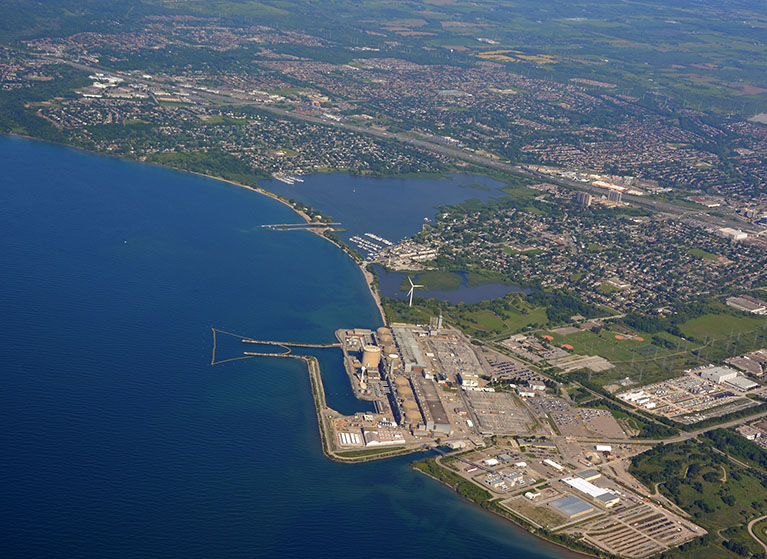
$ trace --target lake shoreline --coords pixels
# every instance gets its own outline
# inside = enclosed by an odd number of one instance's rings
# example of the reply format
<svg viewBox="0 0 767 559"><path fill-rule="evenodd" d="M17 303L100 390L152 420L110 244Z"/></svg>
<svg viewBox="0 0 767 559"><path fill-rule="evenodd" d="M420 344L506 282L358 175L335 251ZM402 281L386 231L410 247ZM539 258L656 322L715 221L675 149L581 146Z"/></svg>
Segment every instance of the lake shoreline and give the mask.
<svg viewBox="0 0 767 559"><path fill-rule="evenodd" d="M448 487L457 495L469 503L479 508L484 511L502 519L523 530L528 534L545 543L567 551L579 559L599 559L599 556L573 549L564 544L551 540L540 534L529 529L521 523L506 515L491 509L484 507L479 503L458 492L455 488L445 481L438 478L419 468L415 467L414 463L411 468L442 485ZM437 462L440 469L445 467Z"/></svg>
<svg viewBox="0 0 767 559"><path fill-rule="evenodd" d="M252 191L272 199L288 207L303 219L307 225L314 223L309 215L293 206L281 196L259 186L252 186L229 179L196 171L190 171L154 162L127 157L117 154L102 153L66 143L56 142L22 134L8 133L7 137L14 137L73 149L95 155L111 157L122 160L155 166L161 168L211 179ZM334 230L331 226L323 228L307 227L309 231L321 237L339 248L352 259L360 270L367 285L370 293L378 309L383 324L387 324L386 315L380 297L375 286L375 278L366 268L365 263L357 261L352 255L350 248L339 240L328 237L323 233Z"/></svg>

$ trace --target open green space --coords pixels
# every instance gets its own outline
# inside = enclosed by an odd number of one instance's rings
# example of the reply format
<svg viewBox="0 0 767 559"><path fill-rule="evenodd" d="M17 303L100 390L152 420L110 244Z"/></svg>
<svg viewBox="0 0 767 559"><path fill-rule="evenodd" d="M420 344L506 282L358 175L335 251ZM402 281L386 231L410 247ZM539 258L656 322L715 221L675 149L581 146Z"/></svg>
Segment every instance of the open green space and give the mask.
<svg viewBox="0 0 767 559"><path fill-rule="evenodd" d="M447 270L430 270L414 272L409 272L408 274L416 284L422 285L429 290L450 290L457 289L463 286L465 278L465 286L470 288L492 283L509 283L508 277L496 272L479 269L473 269L463 272ZM400 290L404 292L410 290L410 285L406 278L400 283Z"/></svg>
<svg viewBox="0 0 767 559"><path fill-rule="evenodd" d="M764 543L767 544L767 519L766 519L759 522L755 523L752 529L757 538Z"/></svg>
<svg viewBox="0 0 767 559"><path fill-rule="evenodd" d="M539 327L546 324L548 320L545 308L526 305L522 299L512 303L508 301L514 297L510 297L470 305L449 303L432 299L422 299L415 296L413 308L408 307L407 301L395 299L383 298L382 302L389 322L403 322L428 323L429 319L442 313L446 322L461 329L470 336L482 338L516 332L528 327Z"/></svg>
<svg viewBox="0 0 767 559"><path fill-rule="evenodd" d="M458 289L463 282L463 278L459 274L449 271L429 270L427 271L419 272L413 276L413 282L425 286L426 289L433 290L449 290ZM409 291L410 285L405 277L400 286L400 291Z"/></svg>
<svg viewBox="0 0 767 559"><path fill-rule="evenodd" d="M609 294L615 292L620 290L614 285L608 282L602 282L598 287L597 289L600 293Z"/></svg>
<svg viewBox="0 0 767 559"><path fill-rule="evenodd" d="M413 467L439 480L453 488L458 494L486 508L492 497L490 493L446 468L442 467L436 462L436 458L428 458L428 459L414 463Z"/></svg>
<svg viewBox="0 0 767 559"><path fill-rule="evenodd" d="M709 363L720 362L727 358L767 346L767 322L765 318L736 312L718 303L711 303L706 307L710 312L673 324L663 324L669 331L651 327L658 325L651 321L639 321L647 330L627 327L621 320L607 321L597 332L585 331L564 335L549 331L543 333L553 336L553 345L570 344L575 353L603 356L616 366L612 369L590 375L593 382L600 386L628 377L641 384L656 382L678 375L682 370Z"/></svg>
<svg viewBox="0 0 767 559"><path fill-rule="evenodd" d="M501 249L507 254L512 255L522 254L531 256L539 254L543 252L542 249L534 248L523 250L518 250L507 246L505 246Z"/></svg>
<svg viewBox="0 0 767 559"><path fill-rule="evenodd" d="M691 248L688 252L693 256L703 259L711 261L716 261L719 257L716 255L699 248Z"/></svg>
<svg viewBox="0 0 767 559"><path fill-rule="evenodd" d="M767 329L767 318L763 317L731 314L707 314L688 321L680 326L680 330L687 336L691 336L699 340L714 338L719 339L731 339L745 334L753 337L755 333Z"/></svg>
<svg viewBox="0 0 767 559"><path fill-rule="evenodd" d="M618 329L607 320L598 332L593 332L589 330L580 330L574 333L563 335L550 330L544 333L553 337L553 344L560 346L566 343L574 347L573 352L591 355L599 355L609 360L615 364L640 359L645 359L641 352L642 348L646 348L650 342L652 337L649 333L631 330L628 332L624 329ZM659 357L672 352L668 349L653 346L652 353L654 356L656 349ZM630 339L629 335L633 336L640 339ZM615 337L620 335L621 339Z"/></svg>
<svg viewBox="0 0 767 559"><path fill-rule="evenodd" d="M752 553L759 553L764 550L747 534L746 527L749 520L763 515L767 509L767 478L763 471L742 467L732 462L722 455L712 451L710 445L696 441L657 446L633 459L630 472L651 489L658 485L658 490L691 515L693 521L705 528L710 533L705 537L663 556L672 558L703 557L715 548L717 558L748 557Z"/></svg>

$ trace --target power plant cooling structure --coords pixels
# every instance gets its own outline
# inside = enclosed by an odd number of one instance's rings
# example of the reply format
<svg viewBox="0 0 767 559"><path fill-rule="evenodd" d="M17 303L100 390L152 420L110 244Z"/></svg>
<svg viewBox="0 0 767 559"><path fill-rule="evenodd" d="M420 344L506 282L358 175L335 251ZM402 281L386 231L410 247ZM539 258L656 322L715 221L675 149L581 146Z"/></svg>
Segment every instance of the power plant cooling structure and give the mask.
<svg viewBox="0 0 767 559"><path fill-rule="evenodd" d="M367 370L377 370L381 359L381 348L374 345L366 345L363 347L362 366Z"/></svg>

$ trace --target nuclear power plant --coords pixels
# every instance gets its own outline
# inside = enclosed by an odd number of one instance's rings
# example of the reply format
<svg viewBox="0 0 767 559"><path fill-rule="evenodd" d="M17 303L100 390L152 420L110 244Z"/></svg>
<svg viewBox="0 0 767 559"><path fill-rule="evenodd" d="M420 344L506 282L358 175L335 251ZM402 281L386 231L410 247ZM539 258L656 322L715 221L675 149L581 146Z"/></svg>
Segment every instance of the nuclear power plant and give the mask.
<svg viewBox="0 0 767 559"><path fill-rule="evenodd" d="M377 370L381 361L381 347L374 345L365 345L363 348L363 353L361 363L362 367L367 370Z"/></svg>
<svg viewBox="0 0 767 559"><path fill-rule="evenodd" d="M435 380L436 376L445 377L434 372L441 367L433 354L422 351L418 338L426 335L441 338L442 316L432 319L428 327L423 327L423 331L404 325L395 325L391 328L379 327L374 331L357 329L338 334L345 350L347 370L359 389L360 396L374 401L377 412L390 415L396 424L406 428L415 436L449 435L453 430L440 394L441 389Z"/></svg>

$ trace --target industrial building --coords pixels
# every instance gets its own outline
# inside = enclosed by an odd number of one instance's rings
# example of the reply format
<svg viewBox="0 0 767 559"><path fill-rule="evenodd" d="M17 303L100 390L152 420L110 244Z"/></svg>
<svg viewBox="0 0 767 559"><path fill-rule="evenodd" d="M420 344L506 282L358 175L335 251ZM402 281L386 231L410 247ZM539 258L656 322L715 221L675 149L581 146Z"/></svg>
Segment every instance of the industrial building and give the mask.
<svg viewBox="0 0 767 559"><path fill-rule="evenodd" d="M747 295L736 296L726 298L727 305L743 312L747 312L762 315L767 314L767 302L757 298Z"/></svg>
<svg viewBox="0 0 767 559"><path fill-rule="evenodd" d="M401 327L393 327L392 331L402 355L403 363L405 368L405 372L408 373L412 371L414 367L419 367L423 370L427 370L428 366L421 352L417 342L412 332L409 328Z"/></svg>
<svg viewBox="0 0 767 559"><path fill-rule="evenodd" d="M728 367L711 367L700 372L700 376L705 379L720 384L729 381L737 377L739 373L735 370Z"/></svg>
<svg viewBox="0 0 767 559"><path fill-rule="evenodd" d="M384 429L383 428L373 431L364 429L363 434L366 446L371 446L392 445L401 444L405 442L403 435L399 432L391 429Z"/></svg>
<svg viewBox="0 0 767 559"><path fill-rule="evenodd" d="M611 491L598 487L590 482L578 477L573 478L573 477L561 479L564 483L585 494L609 508L619 503L620 501L619 497Z"/></svg>
<svg viewBox="0 0 767 559"><path fill-rule="evenodd" d="M543 459L543 464L547 465L559 472L563 472L564 471L564 467L557 463L549 459L545 459L544 461Z"/></svg>
<svg viewBox="0 0 767 559"><path fill-rule="evenodd" d="M589 513L594 510L593 506L574 496L570 496L568 495L548 503L548 505L556 509L561 514L570 519L574 519Z"/></svg>
<svg viewBox="0 0 767 559"><path fill-rule="evenodd" d="M728 227L724 227L717 230L717 234L722 237L728 239L737 241L746 239L749 235L741 230Z"/></svg>
<svg viewBox="0 0 767 559"><path fill-rule="evenodd" d="M746 392L753 389L758 387L759 385L743 376L739 375L734 378L727 380L726 384L742 392Z"/></svg>
<svg viewBox="0 0 767 559"><path fill-rule="evenodd" d="M447 434L451 434L451 428L448 416L438 394L436 384L421 377L416 377L411 379L413 388L422 413L425 419L425 425L427 430Z"/></svg>
<svg viewBox="0 0 767 559"><path fill-rule="evenodd" d="M462 387L470 388L474 387L478 387L479 383L479 377L476 373L471 373L461 372L459 375L460 382Z"/></svg>
<svg viewBox="0 0 767 559"><path fill-rule="evenodd" d="M374 345L365 345L363 348L363 354L361 362L363 367L368 370L377 370L381 360L381 348Z"/></svg>
<svg viewBox="0 0 767 559"><path fill-rule="evenodd" d="M759 350L739 356L731 358L725 361L728 364L736 367L746 372L759 376L761 376L767 372L767 350Z"/></svg>
<svg viewBox="0 0 767 559"><path fill-rule="evenodd" d="M340 445L345 446L361 446L362 441L361 437L359 433L339 432L338 435Z"/></svg>
<svg viewBox="0 0 767 559"><path fill-rule="evenodd" d="M579 478L583 479L589 482L593 481L601 477L601 473L594 469L587 469L576 474Z"/></svg>

